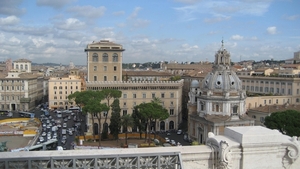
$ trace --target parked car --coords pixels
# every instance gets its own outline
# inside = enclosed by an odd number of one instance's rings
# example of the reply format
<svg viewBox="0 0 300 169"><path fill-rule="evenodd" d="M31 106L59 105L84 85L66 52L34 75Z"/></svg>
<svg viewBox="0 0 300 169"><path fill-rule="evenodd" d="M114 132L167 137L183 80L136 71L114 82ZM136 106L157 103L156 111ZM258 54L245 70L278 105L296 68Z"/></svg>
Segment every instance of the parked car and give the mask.
<svg viewBox="0 0 300 169"><path fill-rule="evenodd" d="M63 128L66 128L67 127L67 123L63 123Z"/></svg>
<svg viewBox="0 0 300 169"><path fill-rule="evenodd" d="M165 137L165 142L168 143L170 142L170 139L167 137Z"/></svg>
<svg viewBox="0 0 300 169"><path fill-rule="evenodd" d="M177 145L175 141L176 140L171 140L171 144L172 146L176 146Z"/></svg>
<svg viewBox="0 0 300 169"><path fill-rule="evenodd" d="M182 134L182 130L180 128L177 132L177 135L181 135Z"/></svg>

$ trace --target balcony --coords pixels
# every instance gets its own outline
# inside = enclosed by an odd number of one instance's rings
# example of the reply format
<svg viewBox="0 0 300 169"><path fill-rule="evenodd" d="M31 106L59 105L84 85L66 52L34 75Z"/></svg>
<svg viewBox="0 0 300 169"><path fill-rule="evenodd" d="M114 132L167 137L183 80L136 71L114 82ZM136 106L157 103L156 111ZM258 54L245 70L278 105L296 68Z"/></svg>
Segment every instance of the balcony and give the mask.
<svg viewBox="0 0 300 169"><path fill-rule="evenodd" d="M21 98L20 101L22 103L29 103L31 100L31 98Z"/></svg>

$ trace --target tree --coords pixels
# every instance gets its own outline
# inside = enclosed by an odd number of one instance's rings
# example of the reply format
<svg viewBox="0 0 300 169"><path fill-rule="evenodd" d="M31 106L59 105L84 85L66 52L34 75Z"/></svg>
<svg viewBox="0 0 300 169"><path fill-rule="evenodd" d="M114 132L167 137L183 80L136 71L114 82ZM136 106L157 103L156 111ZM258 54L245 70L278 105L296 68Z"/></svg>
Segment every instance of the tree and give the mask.
<svg viewBox="0 0 300 169"><path fill-rule="evenodd" d="M111 106L112 112L112 114L109 127L110 129L111 134L114 136L114 139L118 139L118 135L120 131L121 126L121 122L120 111L121 111L119 103L119 99L115 99Z"/></svg>
<svg viewBox="0 0 300 169"><path fill-rule="evenodd" d="M139 113L138 106L135 106L132 115L134 123L134 126L138 129L140 134L140 138L142 138L142 132L145 132L146 130L146 129L145 125L147 120L144 116L143 117L141 113ZM145 138L146 140L146 137Z"/></svg>
<svg viewBox="0 0 300 169"><path fill-rule="evenodd" d="M133 118L132 119L131 115L127 114L121 117L121 123L123 127L125 130L125 143L127 146L127 139L128 127L132 127L134 125Z"/></svg>
<svg viewBox="0 0 300 169"><path fill-rule="evenodd" d="M282 133L291 136L300 136L300 112L293 110L287 110L285 111L272 113L271 115L266 117L264 123L266 127L272 129L276 129L280 131Z"/></svg>
<svg viewBox="0 0 300 169"><path fill-rule="evenodd" d="M79 92L75 92L75 93L68 96L69 100L75 100L76 104L81 104L79 105L83 106L82 111L84 114L90 113L88 114L91 114L92 120L93 126L94 124L94 115L97 117L98 121L98 128L99 142L99 146L101 146L101 114L104 110L105 111L109 110L108 106L104 103L101 103L101 102L104 98L104 96L102 92L98 91L86 90L88 91ZM95 134L93 129L93 136L95 140Z"/></svg>
<svg viewBox="0 0 300 169"><path fill-rule="evenodd" d="M122 92L118 90L112 89L104 89L100 92L104 95L104 97L107 103L108 108L107 113L105 116L104 124L106 124L107 120L107 118L109 115L109 111L111 106L110 104L110 100L113 99L113 100L117 98L120 98L122 94ZM107 134L107 130L105 129L104 129L104 134L108 135Z"/></svg>
<svg viewBox="0 0 300 169"><path fill-rule="evenodd" d="M155 122L158 120L164 120L168 118L169 117L169 113L168 113L167 109L164 108L161 104L159 99L158 98L154 98L150 103L142 103L139 105L137 107L142 118L145 119L146 119L146 128L148 128L147 132L151 130L151 122ZM150 145L150 136L148 133L148 141ZM154 129L156 130L155 126Z"/></svg>
<svg viewBox="0 0 300 169"><path fill-rule="evenodd" d="M170 81L176 81L181 80L181 76L178 75L170 77Z"/></svg>

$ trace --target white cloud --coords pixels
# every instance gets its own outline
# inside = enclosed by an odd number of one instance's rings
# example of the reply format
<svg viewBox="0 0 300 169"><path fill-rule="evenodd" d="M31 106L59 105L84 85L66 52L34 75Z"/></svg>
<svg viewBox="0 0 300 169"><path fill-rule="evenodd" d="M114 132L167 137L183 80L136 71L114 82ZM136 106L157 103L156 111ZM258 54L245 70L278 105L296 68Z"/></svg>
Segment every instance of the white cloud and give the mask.
<svg viewBox="0 0 300 169"><path fill-rule="evenodd" d="M284 18L288 20L296 20L300 18L300 15L292 15L290 16L285 16Z"/></svg>
<svg viewBox="0 0 300 169"><path fill-rule="evenodd" d="M40 38L35 38L29 37L29 38L37 48L44 46L46 43L46 41Z"/></svg>
<svg viewBox="0 0 300 169"><path fill-rule="evenodd" d="M66 11L68 11L75 14L75 16L90 18L98 18L103 16L105 11L106 11L106 8L103 6L98 7L88 6L73 6L75 7L71 7Z"/></svg>
<svg viewBox="0 0 300 169"><path fill-rule="evenodd" d="M60 29L67 30L76 30L81 29L85 27L85 23L75 18L69 18L64 21L56 24L58 25L56 27Z"/></svg>
<svg viewBox="0 0 300 169"><path fill-rule="evenodd" d="M75 0L37 0L36 3L39 6L47 6L55 8L61 8L67 4L68 4L74 1Z"/></svg>
<svg viewBox="0 0 300 169"><path fill-rule="evenodd" d="M250 40L257 40L259 39L255 36L253 37L251 37Z"/></svg>
<svg viewBox="0 0 300 169"><path fill-rule="evenodd" d="M0 25L13 25L17 24L20 20L18 17L14 16L9 16L5 18L0 18Z"/></svg>
<svg viewBox="0 0 300 169"><path fill-rule="evenodd" d="M214 17L212 18L208 18L204 19L204 22L209 23L214 23L223 21L230 20L231 17Z"/></svg>
<svg viewBox="0 0 300 169"><path fill-rule="evenodd" d="M235 35L231 36L231 39L234 40L243 40L245 38L243 36L239 35Z"/></svg>
<svg viewBox="0 0 300 169"><path fill-rule="evenodd" d="M116 16L120 16L125 14L125 11L117 11L112 13L114 14L112 15Z"/></svg>
<svg viewBox="0 0 300 169"><path fill-rule="evenodd" d="M273 35L277 33L277 28L274 26L270 27L267 28L267 33Z"/></svg>
<svg viewBox="0 0 300 169"><path fill-rule="evenodd" d="M15 43L19 44L19 43L22 41L17 38L13 36L13 37L10 38L9 41Z"/></svg>
<svg viewBox="0 0 300 169"><path fill-rule="evenodd" d="M50 54L55 54L56 53L56 49L53 47L48 47L45 51L45 53Z"/></svg>

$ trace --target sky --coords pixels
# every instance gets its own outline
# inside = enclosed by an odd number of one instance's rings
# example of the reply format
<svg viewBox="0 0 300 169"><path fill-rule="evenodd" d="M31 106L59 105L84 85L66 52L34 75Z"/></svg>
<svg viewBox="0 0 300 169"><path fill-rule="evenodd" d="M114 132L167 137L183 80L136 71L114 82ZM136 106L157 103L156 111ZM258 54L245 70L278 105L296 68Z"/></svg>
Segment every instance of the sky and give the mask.
<svg viewBox="0 0 300 169"><path fill-rule="evenodd" d="M0 0L0 62L9 59L16 60L21 58L28 59L35 63L55 63L68 64L72 62L76 65L86 65L86 54L84 50L86 46L94 41L107 40L123 45L123 63L139 63L164 61L171 62L189 62L214 61L214 53L221 48L221 41L224 40L224 46L231 54L232 61L236 62L242 60L254 60L258 61L271 59L282 60L293 58L295 52L300 51L300 0L294 0L125 0L116 0L110 1L96 0Z"/></svg>

